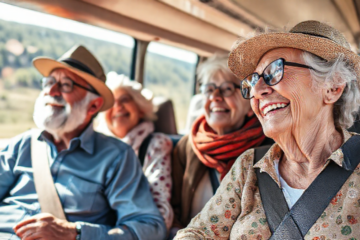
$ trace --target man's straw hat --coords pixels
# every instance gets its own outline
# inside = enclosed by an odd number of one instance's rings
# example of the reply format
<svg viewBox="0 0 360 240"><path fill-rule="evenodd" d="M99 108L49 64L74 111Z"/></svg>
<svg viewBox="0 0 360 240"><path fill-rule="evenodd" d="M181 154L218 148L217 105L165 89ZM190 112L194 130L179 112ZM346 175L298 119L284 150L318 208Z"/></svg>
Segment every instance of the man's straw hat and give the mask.
<svg viewBox="0 0 360 240"><path fill-rule="evenodd" d="M360 75L360 57L350 50L350 45L342 34L334 28L326 24L316 21L305 21L298 24L286 33L268 33L259 35L249 39L239 44L236 48L231 51L228 62L228 65L231 71L241 80L255 71L256 67L262 56L270 50L278 48L284 48L286 47L300 49L314 54L326 60L331 60L336 59L339 55L343 55L345 60L353 67L357 75Z"/></svg>
<svg viewBox="0 0 360 240"><path fill-rule="evenodd" d="M68 70L72 72L80 77L89 83L99 94L103 98L104 102L103 106L101 107L100 111L106 110L112 107L114 102L114 98L112 93L110 89L105 85L106 77L102 67L95 57L91 54L89 50L82 46L75 46L67 52L57 60L52 59L45 57L38 57L33 60L33 64L36 69L44 76L49 76L52 71L57 68L63 68Z"/></svg>

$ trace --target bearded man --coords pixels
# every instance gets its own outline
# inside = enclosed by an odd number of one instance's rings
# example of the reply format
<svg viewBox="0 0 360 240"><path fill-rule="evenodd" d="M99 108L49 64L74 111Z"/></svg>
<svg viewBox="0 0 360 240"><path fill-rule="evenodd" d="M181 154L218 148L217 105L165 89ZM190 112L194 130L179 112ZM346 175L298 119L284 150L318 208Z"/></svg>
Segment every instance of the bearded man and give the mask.
<svg viewBox="0 0 360 240"><path fill-rule="evenodd" d="M93 131L92 122L97 113L112 107L114 100L112 93L105 85L105 75L101 66L94 56L84 46L76 46L68 51L58 61L42 57L33 60L34 67L44 76L42 83L43 89L35 103L34 120L40 131L31 130L16 137L10 143L0 154L0 239L64 239L68 240L87 239L164 239L166 234L164 222L153 201L146 178L143 176L141 168L136 156L131 147L118 140ZM49 199L57 199L59 203L55 208L45 195L50 193L49 185L55 189L56 197L52 195ZM34 149L38 142L47 147ZM38 167L41 155L47 157ZM47 175L50 181L45 180Z"/></svg>

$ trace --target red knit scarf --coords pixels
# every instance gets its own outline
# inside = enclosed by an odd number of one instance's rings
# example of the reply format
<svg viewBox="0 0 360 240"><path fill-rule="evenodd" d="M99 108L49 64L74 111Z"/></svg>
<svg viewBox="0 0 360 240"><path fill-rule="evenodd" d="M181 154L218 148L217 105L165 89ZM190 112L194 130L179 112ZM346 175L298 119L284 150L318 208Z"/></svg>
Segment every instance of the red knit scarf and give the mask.
<svg viewBox="0 0 360 240"><path fill-rule="evenodd" d="M234 132L223 135L217 135L206 122L205 116L201 116L194 122L190 136L192 147L197 156L203 164L211 168L215 168L221 175L221 180L226 175L235 161L242 153L250 148L258 146L262 143L265 138L263 133L261 124L255 116L250 119L244 124L242 128Z"/></svg>

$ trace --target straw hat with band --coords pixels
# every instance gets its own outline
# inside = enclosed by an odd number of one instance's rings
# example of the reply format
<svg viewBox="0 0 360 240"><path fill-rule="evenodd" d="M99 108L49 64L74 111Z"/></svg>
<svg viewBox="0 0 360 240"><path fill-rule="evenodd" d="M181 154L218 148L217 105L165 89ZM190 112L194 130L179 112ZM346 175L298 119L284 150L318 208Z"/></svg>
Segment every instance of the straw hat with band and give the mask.
<svg viewBox="0 0 360 240"><path fill-rule="evenodd" d="M52 59L45 57L38 57L33 60L33 64L36 69L45 77L49 76L51 72L55 69L60 68L66 69L72 72L80 77L89 83L103 99L104 101L100 111L104 111L112 107L114 102L114 98L112 93L110 89L105 85L106 77L104 73L103 69L100 64L95 57L91 54L89 50L82 46L75 46L67 52L57 60Z"/></svg>
<svg viewBox="0 0 360 240"><path fill-rule="evenodd" d="M350 50L350 45L342 34L334 28L326 24L316 21L305 21L298 24L286 33L267 33L256 36L245 41L239 44L236 48L231 51L228 62L228 65L231 71L241 80L255 71L257 65L264 54L273 49L286 47L300 49L311 53L329 61L336 59L339 55L343 55L345 60L353 67L357 75L360 75L360 58L357 54Z"/></svg>

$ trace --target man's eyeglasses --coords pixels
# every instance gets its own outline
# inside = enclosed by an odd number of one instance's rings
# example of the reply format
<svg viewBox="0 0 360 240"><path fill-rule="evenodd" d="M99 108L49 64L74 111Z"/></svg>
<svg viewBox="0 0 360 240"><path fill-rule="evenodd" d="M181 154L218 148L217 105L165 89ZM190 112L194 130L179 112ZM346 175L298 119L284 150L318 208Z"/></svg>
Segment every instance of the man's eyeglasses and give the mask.
<svg viewBox="0 0 360 240"><path fill-rule="evenodd" d="M253 73L249 75L244 79L242 80L240 84L241 88L241 92L244 98L246 99L250 99L254 96L253 95L252 91L256 84L257 84L261 77L263 77L265 83L270 86L273 86L277 84L283 79L284 71L284 67L285 65L290 66L310 69L314 70L312 67L305 65L297 63L291 62L287 62L285 59L281 58L272 62L264 69L263 73L259 75L257 72Z"/></svg>
<svg viewBox="0 0 360 240"><path fill-rule="evenodd" d="M68 93L72 92L74 85L93 93L97 95L99 95L97 91L94 89L88 88L81 85L75 82L69 78L65 77L60 79L60 81L56 81L56 80L54 77L50 76L49 77L45 77L41 79L43 89L50 88L55 84L57 84L60 91L64 93Z"/></svg>
<svg viewBox="0 0 360 240"><path fill-rule="evenodd" d="M217 90L215 89L219 89L220 92L223 97L229 97L235 92L236 88L241 89L240 86L232 82L224 82L218 87L213 83L211 83L205 84L200 87L201 92L208 98Z"/></svg>

